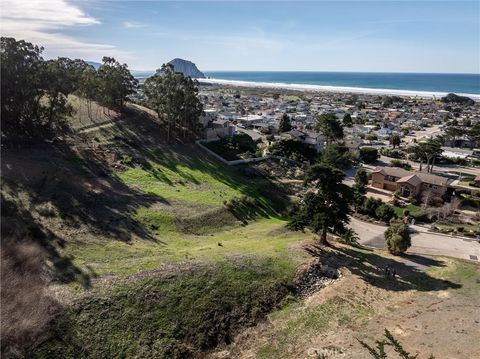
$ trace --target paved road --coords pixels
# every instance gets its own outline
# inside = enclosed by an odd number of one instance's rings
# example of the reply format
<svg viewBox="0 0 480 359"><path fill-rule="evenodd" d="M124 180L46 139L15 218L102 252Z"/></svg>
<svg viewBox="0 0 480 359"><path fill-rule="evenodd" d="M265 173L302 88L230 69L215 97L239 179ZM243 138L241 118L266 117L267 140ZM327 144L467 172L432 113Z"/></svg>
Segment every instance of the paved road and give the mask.
<svg viewBox="0 0 480 359"><path fill-rule="evenodd" d="M480 243L469 239L463 239L459 237L452 237L429 232L425 228L418 226L411 226L418 232L412 235L412 246L408 251L414 253L432 255L442 255L464 259L475 260L480 260ZM384 233L387 227L366 222L351 217L349 226L358 234L361 244L377 248L384 248Z"/></svg>
<svg viewBox="0 0 480 359"><path fill-rule="evenodd" d="M480 175L480 168L470 167L464 167L456 165L434 164L433 172L439 174L447 172L461 172L467 174L476 175ZM381 155L379 161L384 163L379 163L379 165L388 165L393 158ZM410 164L414 170L419 170L419 163L414 162L409 160L401 160L402 162L406 162ZM425 169L425 162L423 167Z"/></svg>

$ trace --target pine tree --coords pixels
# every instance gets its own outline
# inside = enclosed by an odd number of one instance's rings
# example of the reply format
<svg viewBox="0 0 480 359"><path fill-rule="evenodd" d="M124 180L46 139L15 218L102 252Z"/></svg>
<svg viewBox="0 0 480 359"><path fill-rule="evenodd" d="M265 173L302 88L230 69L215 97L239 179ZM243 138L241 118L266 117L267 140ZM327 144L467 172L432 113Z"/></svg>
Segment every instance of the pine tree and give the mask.
<svg viewBox="0 0 480 359"><path fill-rule="evenodd" d="M285 112L280 119L279 122L279 132L281 132L281 133L290 131L292 128L290 118Z"/></svg>

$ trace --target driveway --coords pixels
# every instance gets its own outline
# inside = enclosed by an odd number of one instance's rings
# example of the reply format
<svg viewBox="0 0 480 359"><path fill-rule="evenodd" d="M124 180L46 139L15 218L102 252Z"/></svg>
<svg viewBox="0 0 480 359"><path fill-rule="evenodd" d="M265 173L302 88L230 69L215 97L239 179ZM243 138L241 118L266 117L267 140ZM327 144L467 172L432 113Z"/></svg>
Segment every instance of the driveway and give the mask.
<svg viewBox="0 0 480 359"><path fill-rule="evenodd" d="M426 228L418 226L411 226L417 231L412 236L412 245L407 252L430 255L442 255L464 259L480 261L480 243L473 240L443 235L431 232L429 232ZM349 227L353 229L360 238L359 242L364 245L379 248L384 248L384 233L387 227L362 221L351 217Z"/></svg>

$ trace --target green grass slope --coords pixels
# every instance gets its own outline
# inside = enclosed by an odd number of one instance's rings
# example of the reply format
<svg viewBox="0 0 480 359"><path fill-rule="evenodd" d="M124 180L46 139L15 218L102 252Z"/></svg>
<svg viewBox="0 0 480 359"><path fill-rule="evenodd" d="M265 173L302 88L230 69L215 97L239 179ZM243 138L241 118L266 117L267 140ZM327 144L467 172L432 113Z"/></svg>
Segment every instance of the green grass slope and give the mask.
<svg viewBox="0 0 480 359"><path fill-rule="evenodd" d="M282 303L290 295L297 266L310 259L306 253L298 249L298 243L310 239L311 234L286 231L284 215L289 204L281 187L267 179L245 177L242 169L224 166L192 144L165 144L161 123L141 109L132 107L123 114L121 120L80 131L68 147L28 149L6 153L2 160L2 194L7 201L2 202L2 222L16 225L7 229L8 236L25 239L40 248L39 261L49 268L58 298L70 298L64 303L55 303L55 312L45 319L41 343L31 340L25 354L30 357L130 357L183 357L209 350L220 344L228 344L243 327L252 325ZM12 294L12 298L25 296L21 292ZM12 205L4 212L4 204Z"/></svg>

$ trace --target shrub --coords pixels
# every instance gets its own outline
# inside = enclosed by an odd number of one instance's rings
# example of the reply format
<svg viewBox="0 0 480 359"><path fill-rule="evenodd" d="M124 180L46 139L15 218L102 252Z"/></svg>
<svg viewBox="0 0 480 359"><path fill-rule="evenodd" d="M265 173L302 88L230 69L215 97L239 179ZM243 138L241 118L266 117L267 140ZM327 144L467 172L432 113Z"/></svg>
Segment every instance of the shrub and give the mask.
<svg viewBox="0 0 480 359"><path fill-rule="evenodd" d="M382 148L380 151L382 155L389 157L391 157L397 159L404 159L407 157L405 152L401 150L397 149Z"/></svg>
<svg viewBox="0 0 480 359"><path fill-rule="evenodd" d="M365 163L375 163L379 156L378 151L376 148L370 147L363 147L361 148L360 149L360 153L359 153L361 161Z"/></svg>
<svg viewBox="0 0 480 359"><path fill-rule="evenodd" d="M206 143L204 145L227 160L235 160L239 158L239 155L247 153L253 154L256 153L258 146L256 142L248 135L244 133L241 133L234 136L221 139L222 140Z"/></svg>
<svg viewBox="0 0 480 359"><path fill-rule="evenodd" d="M423 222L427 223L431 222L431 220L426 212L422 211L421 211L411 214L411 216L415 221L416 222Z"/></svg>
<svg viewBox="0 0 480 359"><path fill-rule="evenodd" d="M393 207L387 204L382 204L376 208L375 213L376 217L386 223L389 223L391 219L395 217L395 212Z"/></svg>
<svg viewBox="0 0 480 359"><path fill-rule="evenodd" d="M47 202L36 206L37 211L41 216L46 217L53 217L57 216L57 211L54 205L51 202Z"/></svg>
<svg viewBox="0 0 480 359"><path fill-rule="evenodd" d="M412 168L412 167L409 163L401 161L397 159L391 160L389 166L392 167L397 167L402 168L406 170L411 170Z"/></svg>
<svg viewBox="0 0 480 359"><path fill-rule="evenodd" d="M134 160L132 156L128 155L123 155L119 162L124 165L129 166L133 166L134 164Z"/></svg>
<svg viewBox="0 0 480 359"><path fill-rule="evenodd" d="M376 217L376 209L384 203L381 200L368 197L364 202L363 206L363 210L362 212L369 215L369 216L377 218Z"/></svg>
<svg viewBox="0 0 480 359"><path fill-rule="evenodd" d="M480 199L475 198L472 196L465 196L465 197L461 199L461 206L467 206L475 208L480 208Z"/></svg>
<svg viewBox="0 0 480 359"><path fill-rule="evenodd" d="M400 354L400 357L406 359L416 359L418 356L418 354L412 355L406 351L398 340L394 338L392 334L385 328L385 332L384 336L387 340L376 340L375 343L376 344L375 348L362 341L358 339L357 340L370 354L372 358L377 359L387 359L388 355L385 349L388 346L392 346L395 352ZM435 359L432 353L427 359Z"/></svg>
<svg viewBox="0 0 480 359"><path fill-rule="evenodd" d="M411 245L411 237L407 226L401 222L391 222L389 226L384 235L386 243L387 248L390 253L394 255L399 255L405 252Z"/></svg>
<svg viewBox="0 0 480 359"><path fill-rule="evenodd" d="M342 233L341 233L339 238L340 240L340 242L350 245L357 245L358 243L359 238L355 231L350 228L348 228Z"/></svg>
<svg viewBox="0 0 480 359"><path fill-rule="evenodd" d="M293 139L285 139L272 144L269 149L272 155L281 156L294 160L302 162L308 162L312 163L316 160L318 156L317 152L300 141Z"/></svg>

